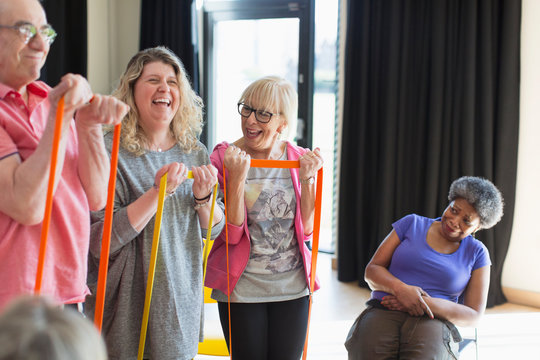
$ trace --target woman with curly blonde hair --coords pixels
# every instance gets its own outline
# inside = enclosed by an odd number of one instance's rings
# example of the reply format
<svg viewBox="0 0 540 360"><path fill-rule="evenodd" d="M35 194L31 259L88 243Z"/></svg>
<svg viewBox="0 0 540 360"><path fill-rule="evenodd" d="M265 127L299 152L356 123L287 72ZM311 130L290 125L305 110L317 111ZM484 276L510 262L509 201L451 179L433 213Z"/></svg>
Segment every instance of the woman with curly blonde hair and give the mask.
<svg viewBox="0 0 540 360"><path fill-rule="evenodd" d="M124 148L136 155L144 154L146 148L153 146L149 141L148 136L141 127L138 120L140 115L135 102L133 87L143 71L144 67L147 63L158 61L173 67L178 87L180 102L179 107L170 124L170 132L178 144L188 153L197 148L197 142L203 127L203 103L201 98L195 93L190 84L183 65L173 52L164 47L156 47L141 52L131 59L117 89L113 92L113 96L124 101L131 109L122 122L122 144Z"/></svg>
<svg viewBox="0 0 540 360"><path fill-rule="evenodd" d="M115 203L104 314L103 332L111 359L134 359L137 355L147 276L149 266L158 196L158 185L163 174L167 173L167 198L164 205L159 249L146 342L145 358L158 359L192 359L196 355L198 342L202 337L203 300L202 234L206 234L206 229L210 217L212 188L217 181L217 169L211 165L206 147L198 139L202 125L202 102L192 89L179 59L167 48L157 47L140 51L131 59L114 95L129 104L131 109L122 122L121 146L119 154ZM89 267L89 288L95 291L101 245L104 211L92 213L92 224ZM214 209L212 238L219 234L224 224L221 201ZM87 308L93 313L96 299L91 295L87 300ZM110 150L112 142L112 133L107 133L104 140ZM188 169L192 170L194 179L187 179Z"/></svg>

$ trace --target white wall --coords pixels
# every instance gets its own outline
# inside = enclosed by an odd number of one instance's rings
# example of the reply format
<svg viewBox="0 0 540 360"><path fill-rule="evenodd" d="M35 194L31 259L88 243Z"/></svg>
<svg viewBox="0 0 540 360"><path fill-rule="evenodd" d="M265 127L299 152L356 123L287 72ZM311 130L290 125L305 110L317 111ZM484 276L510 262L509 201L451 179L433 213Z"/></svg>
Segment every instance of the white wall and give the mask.
<svg viewBox="0 0 540 360"><path fill-rule="evenodd" d="M88 13L87 17L88 27L88 79L92 87L94 92L108 94L110 73L109 68L110 61L109 56L109 29L108 0L94 0L87 3L87 9Z"/></svg>
<svg viewBox="0 0 540 360"><path fill-rule="evenodd" d="M540 306L540 232L538 228L540 221L540 118L540 21L540 0L522 0L521 65L520 114L520 122L516 203L510 247L504 267L502 283L509 301L514 302Z"/></svg>
<svg viewBox="0 0 540 360"><path fill-rule="evenodd" d="M138 50L140 22L140 0L93 0L88 2L88 79L95 93L109 94L115 87L129 60Z"/></svg>

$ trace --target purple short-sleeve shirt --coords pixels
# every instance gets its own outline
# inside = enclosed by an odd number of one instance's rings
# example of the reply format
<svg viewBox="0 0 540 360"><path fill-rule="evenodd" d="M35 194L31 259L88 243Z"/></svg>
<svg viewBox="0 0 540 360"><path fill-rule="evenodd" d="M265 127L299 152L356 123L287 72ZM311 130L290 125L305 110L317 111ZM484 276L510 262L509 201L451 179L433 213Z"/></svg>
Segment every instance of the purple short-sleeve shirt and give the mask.
<svg viewBox="0 0 540 360"><path fill-rule="evenodd" d="M474 270L491 264L488 251L484 244L470 235L463 239L458 249L450 254L439 253L429 246L427 242L427 232L433 222L441 220L428 218L412 214L404 217L392 224L401 242L393 254L389 269L392 274L408 285L419 286L431 296L457 302L467 285ZM372 298L381 300L387 293L379 291L373 291Z"/></svg>

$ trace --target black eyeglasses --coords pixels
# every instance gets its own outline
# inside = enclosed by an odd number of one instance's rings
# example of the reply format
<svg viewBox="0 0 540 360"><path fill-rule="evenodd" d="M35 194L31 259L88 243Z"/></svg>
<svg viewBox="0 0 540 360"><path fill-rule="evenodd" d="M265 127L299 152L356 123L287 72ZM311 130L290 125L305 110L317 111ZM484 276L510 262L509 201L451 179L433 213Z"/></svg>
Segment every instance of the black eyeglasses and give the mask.
<svg viewBox="0 0 540 360"><path fill-rule="evenodd" d="M27 44L39 33L50 46L54 41L57 35L56 31L52 27L51 25L47 24L38 29L33 24L27 23L23 23L10 26L4 25L0 25L0 28L5 28L17 30L19 34L23 36L24 43Z"/></svg>
<svg viewBox="0 0 540 360"><path fill-rule="evenodd" d="M248 117L254 112L255 114L255 119L259 122L263 123L267 123L271 120L272 116L278 116L279 114L272 113L267 111L255 109L248 106L243 103L238 103L238 111L240 115L247 118Z"/></svg>

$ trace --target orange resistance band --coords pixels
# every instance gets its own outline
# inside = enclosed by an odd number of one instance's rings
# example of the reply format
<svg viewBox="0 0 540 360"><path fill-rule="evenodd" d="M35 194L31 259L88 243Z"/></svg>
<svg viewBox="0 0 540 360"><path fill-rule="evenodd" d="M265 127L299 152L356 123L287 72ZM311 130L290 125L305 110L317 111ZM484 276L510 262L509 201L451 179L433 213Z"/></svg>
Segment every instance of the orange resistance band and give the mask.
<svg viewBox="0 0 540 360"><path fill-rule="evenodd" d="M308 320L302 360L305 360L307 356L309 329L312 305L312 295L315 284L315 278L319 244L320 226L321 212L322 194L323 172L322 167L317 174L316 195L315 204L314 223L312 247L312 251L310 285L310 291L308 311Z"/></svg>
<svg viewBox="0 0 540 360"><path fill-rule="evenodd" d="M112 150L111 154L110 173L109 177L107 203L106 203L100 259L96 297L94 322L97 329L101 332L102 326L107 275L108 271L108 264L110 248L110 241L112 229L112 221L113 217L117 167L120 140L121 126L121 122L114 127Z"/></svg>
<svg viewBox="0 0 540 360"><path fill-rule="evenodd" d="M321 167L317 174L316 196L315 203L314 224L312 246L312 254L310 280L310 290L308 310L308 320L306 336L303 353L303 360L307 358L307 352L312 301L312 295L315 284L316 270L319 242L321 213L322 193L323 171ZM225 224L226 246L227 285L228 300L229 334L229 346L230 356L232 360L232 340L230 306L230 288L228 232L227 210L226 169L223 163L223 186L225 210ZM301 163L297 160L273 160L251 159L251 167L266 168L299 168Z"/></svg>
<svg viewBox="0 0 540 360"><path fill-rule="evenodd" d="M50 164L48 188L47 191L44 218L42 224L40 245L38 261L38 265L34 292L38 295L41 291L42 281L48 234L50 223L53 201L54 186L55 180L58 155L64 109L64 96L59 101L57 106L55 126L54 130Z"/></svg>

